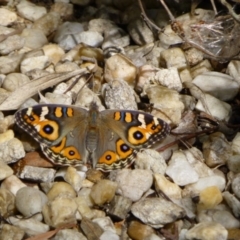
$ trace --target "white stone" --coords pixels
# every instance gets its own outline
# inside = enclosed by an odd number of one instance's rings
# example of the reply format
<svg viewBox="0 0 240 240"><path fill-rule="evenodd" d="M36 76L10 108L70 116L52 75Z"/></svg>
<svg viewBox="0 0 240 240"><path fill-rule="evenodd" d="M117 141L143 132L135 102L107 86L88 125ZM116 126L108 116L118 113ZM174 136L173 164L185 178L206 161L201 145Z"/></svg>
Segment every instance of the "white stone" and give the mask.
<svg viewBox="0 0 240 240"><path fill-rule="evenodd" d="M74 189L77 193L79 191L82 185L83 178L82 180L82 178L78 173L76 169L72 167L68 167L66 173L64 177L65 181L69 183Z"/></svg>
<svg viewBox="0 0 240 240"><path fill-rule="evenodd" d="M167 69L161 69L155 74L154 79L156 82L163 86L165 86L169 88L169 89L173 89L179 92L182 90L182 84L178 71L176 67L170 67Z"/></svg>
<svg viewBox="0 0 240 240"><path fill-rule="evenodd" d="M77 41L77 43L83 43L93 47L97 47L101 46L101 45L103 41L103 39L102 35L97 32L91 31L84 31L78 34L75 34L75 38Z"/></svg>
<svg viewBox="0 0 240 240"><path fill-rule="evenodd" d="M174 183L169 181L164 175L155 173L154 175L155 183L155 187L157 192L163 192L165 195L171 199L173 198L176 199L181 199L181 189L178 185Z"/></svg>
<svg viewBox="0 0 240 240"><path fill-rule="evenodd" d="M87 240L87 238L80 232L76 229L61 229L63 230L59 230L54 237L50 238L53 240L64 240L68 239L75 240Z"/></svg>
<svg viewBox="0 0 240 240"><path fill-rule="evenodd" d="M15 22L16 20L17 22L17 17L16 13L13 12L9 10L4 8L0 8L0 25L5 26L7 26Z"/></svg>
<svg viewBox="0 0 240 240"><path fill-rule="evenodd" d="M32 27L40 30L47 36L54 32L58 27L61 21L60 15L59 13L50 11L50 12L46 14L34 22L33 26Z"/></svg>
<svg viewBox="0 0 240 240"><path fill-rule="evenodd" d="M168 164L168 166L166 170L166 174L178 185L183 186L187 185L191 183L194 183L198 181L199 177L197 173L191 166L187 160L185 155L182 152L178 151L176 152L174 152L171 159Z"/></svg>
<svg viewBox="0 0 240 240"><path fill-rule="evenodd" d="M170 48L161 52L160 62L161 66L169 68L174 67L178 69L185 68L187 67L187 63L183 50L180 48Z"/></svg>
<svg viewBox="0 0 240 240"><path fill-rule="evenodd" d="M118 184L118 186L117 193L125 197L129 198L133 201L138 201L147 190L149 190L153 182L153 177L151 171L147 170L135 169L136 170L124 169L117 172L116 180L115 180Z"/></svg>
<svg viewBox="0 0 240 240"><path fill-rule="evenodd" d="M16 195L16 206L19 212L23 214L23 216L28 217L30 217L35 214L42 211L42 208L44 204L48 201L47 197L44 193L39 190L32 187L24 187L19 190Z"/></svg>
<svg viewBox="0 0 240 240"><path fill-rule="evenodd" d="M0 161L0 181L1 181L6 178L12 175L13 175L13 171L12 168L11 168L6 164L2 161Z"/></svg>
<svg viewBox="0 0 240 240"><path fill-rule="evenodd" d="M43 223L32 218L26 219L21 219L14 217L10 216L12 217L9 217L9 222L10 220L12 225L17 226L24 230L26 234L31 235L35 235L47 232L50 228L49 226Z"/></svg>
<svg viewBox="0 0 240 240"><path fill-rule="evenodd" d="M0 54L2 55L6 55L12 52L20 49L24 46L25 40L23 37L16 35L12 35L14 36L10 36L4 40L0 42Z"/></svg>
<svg viewBox="0 0 240 240"><path fill-rule="evenodd" d="M203 99L201 100L198 101L196 105L196 110L203 111L207 113L220 120L223 120L228 121L230 117L231 113L231 106L227 103L220 100L208 94L204 94L204 95ZM202 100L205 102L203 103L202 104Z"/></svg>
<svg viewBox="0 0 240 240"><path fill-rule="evenodd" d="M148 27L146 23L141 20L143 19L138 18L133 20L128 24L128 30L130 35L135 43L139 45L143 45L147 43L150 43L154 41L154 37L152 32Z"/></svg>
<svg viewBox="0 0 240 240"><path fill-rule="evenodd" d="M59 46L65 50L69 50L76 46L76 41L73 36L76 34L81 32L84 31L83 25L77 22L64 22L63 24L59 26L55 34L54 38L54 42L58 43Z"/></svg>
<svg viewBox="0 0 240 240"><path fill-rule="evenodd" d="M240 174L236 174L233 179L231 184L233 193L235 194L238 199L240 199Z"/></svg>
<svg viewBox="0 0 240 240"><path fill-rule="evenodd" d="M167 166L166 162L162 155L162 154L155 150L151 149L143 149L142 151L138 152L136 157L135 164L135 168L138 169L143 169L150 170L154 173L156 173L165 174L165 173Z"/></svg>
<svg viewBox="0 0 240 240"><path fill-rule="evenodd" d="M63 49L59 46L56 44L50 44L43 46L44 55L48 56L51 61L54 65L58 63L61 60L65 53Z"/></svg>
<svg viewBox="0 0 240 240"><path fill-rule="evenodd" d="M239 228L240 227L240 223L230 212L226 210L210 209L206 211L202 211L197 215L198 222L215 222L220 224L227 229Z"/></svg>
<svg viewBox="0 0 240 240"><path fill-rule="evenodd" d="M215 186L219 188L220 192L221 190L222 192L226 185L226 179L222 176L216 175L212 175L212 176L200 178L196 183L190 184L186 186L185 187L182 191L182 196L190 196L194 197L198 195L199 195L200 192L206 188L211 186Z"/></svg>
<svg viewBox="0 0 240 240"><path fill-rule="evenodd" d="M212 72L207 72L200 75L199 75L193 79L192 83L199 87L204 93L207 93L223 101L228 101L233 99L236 95L238 93L239 85L231 76L218 72L210 71Z"/></svg>
<svg viewBox="0 0 240 240"><path fill-rule="evenodd" d="M23 37L25 41L24 46L31 49L37 49L43 47L48 41L42 30L32 28L30 29L26 28L22 31L21 36L22 37Z"/></svg>
<svg viewBox="0 0 240 240"><path fill-rule="evenodd" d="M21 86L25 84L30 82L30 81L29 77L24 74L18 73L9 73L4 80L2 87L7 90L12 92L19 88Z"/></svg>
<svg viewBox="0 0 240 240"><path fill-rule="evenodd" d="M232 141L232 149L235 155L236 154L240 154L240 132L238 132Z"/></svg>
<svg viewBox="0 0 240 240"><path fill-rule="evenodd" d="M177 219L182 217L186 215L184 209L178 206L172 202L160 197L158 198L146 198L133 204L131 210L132 214L136 217L140 219L143 223L147 224L155 228L158 228L163 225L169 223L173 222Z"/></svg>
<svg viewBox="0 0 240 240"><path fill-rule="evenodd" d="M104 232L100 237L99 239L102 240L110 240L108 239L115 240L120 240L120 238L117 234L112 232L113 231L104 231Z"/></svg>
<svg viewBox="0 0 240 240"><path fill-rule="evenodd" d="M25 165L21 171L16 175L23 179L26 179L38 182L38 181L45 182L51 182L55 179L54 178L56 171L55 169L49 168L37 167Z"/></svg>
<svg viewBox="0 0 240 240"><path fill-rule="evenodd" d="M25 73L32 70L37 69L45 69L48 65L49 67L50 61L48 56L38 56L36 57L32 57L24 59L21 63L21 72L24 73Z"/></svg>
<svg viewBox="0 0 240 240"><path fill-rule="evenodd" d="M231 76L235 79L234 80L238 82L239 85L240 83L240 64L239 60L233 60L231 61L230 61L227 67L227 68L226 72Z"/></svg>
<svg viewBox="0 0 240 240"><path fill-rule="evenodd" d="M23 54L12 54L14 55L0 57L0 73L5 74L6 74L14 72L19 72L19 66L21 61L23 57Z"/></svg>
<svg viewBox="0 0 240 240"><path fill-rule="evenodd" d="M17 5L17 9L18 13L21 17L25 18L31 21L35 21L45 15L47 12L46 8L42 6L38 6L30 2L25 0L21 0L19 4Z"/></svg>
<svg viewBox="0 0 240 240"><path fill-rule="evenodd" d="M117 233L116 232L114 225L112 221L109 217L105 217L103 218L97 218L93 219L93 222L97 223L104 231L109 231L113 233Z"/></svg>
<svg viewBox="0 0 240 240"><path fill-rule="evenodd" d="M185 236L187 240L193 240L197 239L206 240L227 240L228 236L228 232L221 224L213 222L204 222L202 223L196 224L194 227L189 230L188 231Z"/></svg>
<svg viewBox="0 0 240 240"><path fill-rule="evenodd" d="M14 138L10 140L2 143L0 145L0 160L1 160L8 164L11 163L15 162L24 157L25 155L25 153L22 142L16 138Z"/></svg>
<svg viewBox="0 0 240 240"><path fill-rule="evenodd" d="M10 176L3 181L1 185L1 188L9 190L12 194L16 195L17 191L22 188L27 186L21 181L21 180L14 175L12 175Z"/></svg>

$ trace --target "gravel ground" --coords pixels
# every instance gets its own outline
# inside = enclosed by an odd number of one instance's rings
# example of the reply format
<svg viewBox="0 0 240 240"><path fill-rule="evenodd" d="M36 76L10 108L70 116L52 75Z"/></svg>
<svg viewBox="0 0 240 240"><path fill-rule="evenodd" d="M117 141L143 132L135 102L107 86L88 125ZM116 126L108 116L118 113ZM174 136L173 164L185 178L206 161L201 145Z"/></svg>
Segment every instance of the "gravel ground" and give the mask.
<svg viewBox="0 0 240 240"><path fill-rule="evenodd" d="M100 240L119 239L148 240L240 240L240 154L239 113L240 62L238 57L240 28L237 13L227 14L225 0L214 4L210 1L165 1L170 10L164 9L159 1L74 0L70 1L20 1L2 1L0 8L0 212L0 240L79 239ZM231 3L234 8L229 11L237 11L238 6Z"/></svg>

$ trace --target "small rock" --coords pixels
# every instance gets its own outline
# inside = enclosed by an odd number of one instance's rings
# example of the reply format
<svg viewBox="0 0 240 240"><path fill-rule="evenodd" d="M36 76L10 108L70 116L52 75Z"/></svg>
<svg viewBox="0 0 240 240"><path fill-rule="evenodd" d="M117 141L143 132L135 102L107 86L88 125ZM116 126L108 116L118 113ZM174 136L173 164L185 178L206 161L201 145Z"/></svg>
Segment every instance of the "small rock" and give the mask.
<svg viewBox="0 0 240 240"><path fill-rule="evenodd" d="M79 191L82 185L82 184L83 179L81 177L78 173L76 169L72 167L68 167L67 170L67 171L64 177L65 181L69 183L74 189L77 193Z"/></svg>
<svg viewBox="0 0 240 240"><path fill-rule="evenodd" d="M204 56L203 52L195 48L190 48L185 51L185 56L189 65L192 66L196 65L197 64L203 60Z"/></svg>
<svg viewBox="0 0 240 240"><path fill-rule="evenodd" d="M12 54L14 55L0 57L0 73L2 74L6 74L14 72L18 72L19 70L20 63L23 57L23 54Z"/></svg>
<svg viewBox="0 0 240 240"><path fill-rule="evenodd" d="M83 31L78 34L75 34L75 38L77 41L77 43L83 43L89 45L87 46L98 47L102 45L103 39L102 35L97 32L93 31Z"/></svg>
<svg viewBox="0 0 240 240"><path fill-rule="evenodd" d="M211 71L212 72L207 72L197 76L192 82L197 86L205 93L207 93L223 101L228 101L233 99L236 95L238 93L239 85L231 76L219 72L215 72Z"/></svg>
<svg viewBox="0 0 240 240"><path fill-rule="evenodd" d="M200 192L199 197L200 199L198 205L198 210L209 209L211 209L217 206L223 199L222 195L219 189L215 186L211 186L206 188Z"/></svg>
<svg viewBox="0 0 240 240"><path fill-rule="evenodd" d="M37 213L42 211L42 208L44 204L48 201L47 196L42 192L38 190L31 187L24 187L19 190L16 195L16 206L19 212L23 214L24 217L29 217Z"/></svg>
<svg viewBox="0 0 240 240"><path fill-rule="evenodd" d="M153 85L146 88L145 91L146 92L151 104L153 104L153 109L157 109L151 113L169 123L169 119L174 125L178 125L180 123L182 115L183 109L184 111L184 106L180 99L180 96L178 92L174 90L168 89L168 88L157 85ZM159 109L159 111L156 110Z"/></svg>
<svg viewBox="0 0 240 240"><path fill-rule="evenodd" d="M87 240L87 238L80 232L74 229L63 229L59 231L58 231L56 235L52 238L50 239L55 240L64 240L68 239L75 240Z"/></svg>
<svg viewBox="0 0 240 240"><path fill-rule="evenodd" d="M21 182L19 178L18 179L15 175L11 175L11 176L7 178L2 182L1 187L2 188L4 189L8 189L12 194L16 195L17 191L22 188L27 186L22 182Z"/></svg>
<svg viewBox="0 0 240 240"><path fill-rule="evenodd" d="M79 195L76 199L75 197L75 201L78 207L78 212L80 213L81 217L85 217L89 219L93 219L95 217L95 213L89 206L86 199L84 197L80 196Z"/></svg>
<svg viewBox="0 0 240 240"><path fill-rule="evenodd" d="M203 111L207 113L220 120L223 120L228 121L229 117L230 119L231 111L231 107L228 103L221 101L218 99L208 94L204 94L203 100L204 98L204 102L203 104L199 99L196 105L196 110L201 111Z"/></svg>
<svg viewBox="0 0 240 240"><path fill-rule="evenodd" d="M1 181L10 176L13 175L13 171L12 168L11 168L6 164L4 162L0 161L0 181Z"/></svg>
<svg viewBox="0 0 240 240"><path fill-rule="evenodd" d="M203 211L199 212L197 218L199 222L215 222L220 224L227 229L239 228L240 227L240 223L238 219L237 219L227 210L209 209L211 210Z"/></svg>
<svg viewBox="0 0 240 240"><path fill-rule="evenodd" d="M77 205L74 199L67 197L61 196L63 197L58 197L53 200L49 201L48 203L43 206L42 212L44 219L45 223L54 228L58 227L64 224L74 224L76 223L76 219Z"/></svg>
<svg viewBox="0 0 240 240"><path fill-rule="evenodd" d="M10 140L2 143L0 143L0 160L3 161L8 164L13 163L17 161L25 156L25 153L22 142L17 139L18 138L14 138Z"/></svg>
<svg viewBox="0 0 240 240"><path fill-rule="evenodd" d="M206 162L207 166L211 167L215 167L219 165L224 165L228 160L232 154L230 145L227 140L223 134L219 132L214 132L216 133L211 134L206 138L204 139L202 149L203 147L203 155Z"/></svg>
<svg viewBox="0 0 240 240"><path fill-rule="evenodd" d="M232 141L232 150L234 153L235 154L240 154L240 132L238 132Z"/></svg>
<svg viewBox="0 0 240 240"><path fill-rule="evenodd" d="M236 174L233 179L232 182L231 186L232 188L233 193L235 194L238 199L240 199L240 174Z"/></svg>
<svg viewBox="0 0 240 240"><path fill-rule="evenodd" d="M21 86L25 84L30 82L30 80L25 74L19 73L9 73L4 80L2 87L7 90L11 92L15 91L17 89Z"/></svg>
<svg viewBox="0 0 240 240"><path fill-rule="evenodd" d="M239 85L240 83L240 64L238 60L231 60L228 65L227 68L226 72L231 76L235 79L234 80L238 82Z"/></svg>
<svg viewBox="0 0 240 240"><path fill-rule="evenodd" d="M108 239L115 240L120 240L120 238L117 234L112 232L113 231L104 231L102 235L100 236L99 240L110 240Z"/></svg>
<svg viewBox="0 0 240 240"><path fill-rule="evenodd" d="M64 1L59 2L55 1L51 6L51 10L50 11L56 12L60 15L62 19L73 19L74 12L74 8L73 4L69 3L69 1L62 2Z"/></svg>
<svg viewBox="0 0 240 240"><path fill-rule="evenodd" d="M37 69L44 69L48 66L49 66L51 62L50 61L48 57L49 56L39 56L35 57L32 57L24 59L21 63L21 72L24 73L25 73L32 70Z"/></svg>
<svg viewBox="0 0 240 240"><path fill-rule="evenodd" d="M147 170L135 169L136 170L124 169L117 172L116 180L115 180L118 185L117 193L125 197L127 197L133 201L138 201L147 190L149 190L153 182L153 177L151 171Z"/></svg>
<svg viewBox="0 0 240 240"><path fill-rule="evenodd" d="M169 181L164 175L157 173L154 174L155 183L155 187L157 192L163 192L168 198L172 199L181 199L181 188L176 184Z"/></svg>
<svg viewBox="0 0 240 240"><path fill-rule="evenodd" d="M32 218L25 219L21 219L14 217L10 216L12 217L9 217L9 221L15 226L19 227L20 229L24 230L25 233L31 236L39 234L44 233L50 230L49 226L43 223Z"/></svg>
<svg viewBox="0 0 240 240"><path fill-rule="evenodd" d="M6 218L14 213L16 209L15 206L15 197L9 190L4 188L0 188L0 213L3 218Z"/></svg>
<svg viewBox="0 0 240 240"><path fill-rule="evenodd" d="M95 204L99 205L100 206L106 203L109 203L113 198L115 194L117 188L117 184L116 183L109 180L104 179L99 181L92 187L91 192L91 196Z"/></svg>
<svg viewBox="0 0 240 240"><path fill-rule="evenodd" d="M129 59L125 56L121 54L117 54L107 59L107 61L105 63L104 73L104 77L107 82L112 82L112 80L121 79L127 82L130 86L134 86L136 77L137 75L137 70L136 66L132 63L130 59Z"/></svg>
<svg viewBox="0 0 240 240"><path fill-rule="evenodd" d="M128 228L127 232L129 236L131 239L140 240L145 239L149 236L155 232L153 228L147 225L141 223L137 221L131 221Z"/></svg>
<svg viewBox="0 0 240 240"><path fill-rule="evenodd" d="M52 187L47 194L49 201L56 199L58 197L67 197L72 198L76 197L76 193L71 185L67 183L63 182L55 182Z"/></svg>
<svg viewBox="0 0 240 240"><path fill-rule="evenodd" d="M156 82L161 85L177 91L180 92L182 89L182 84L178 71L176 67L170 67L167 69L160 69L155 73L154 78L155 82Z"/></svg>
<svg viewBox="0 0 240 240"><path fill-rule="evenodd" d="M54 178L56 171L55 169L39 167L29 166L25 165L17 175L19 177L23 179L32 180L32 181L41 182L51 182L55 179Z"/></svg>
<svg viewBox="0 0 240 240"><path fill-rule="evenodd" d="M88 206L90 207L94 206L94 203L91 197L91 188L87 187L83 187L78 193L79 198L80 197L83 197L85 200Z"/></svg>
<svg viewBox="0 0 240 240"><path fill-rule="evenodd" d="M185 236L187 240L201 239L202 240L217 240L215 239L222 240L227 240L228 233L227 231L221 224L213 222L204 222L202 223L196 224L194 227L187 231L186 236Z"/></svg>
<svg viewBox="0 0 240 240"><path fill-rule="evenodd" d="M22 240L24 236L25 232L21 228L17 227L7 224L3 224L0 232L0 239L3 240L13 239L16 240Z"/></svg>
<svg viewBox="0 0 240 240"><path fill-rule="evenodd" d="M7 55L14 51L21 49L24 45L25 43L25 39L23 37L16 35L12 35L14 36L10 36L6 39L0 42L0 54L3 55Z"/></svg>
<svg viewBox="0 0 240 240"><path fill-rule="evenodd" d="M109 231L113 233L117 233L116 232L114 225L112 221L109 217L105 217L103 218L96 218L92 220L93 222L98 224L104 231Z"/></svg>
<svg viewBox="0 0 240 240"><path fill-rule="evenodd" d="M73 36L77 33L84 31L84 28L82 24L77 22L64 22L63 24L59 26L55 34L54 38L54 42L58 43L58 44L61 48L65 50L69 50L75 47L76 46L76 42Z"/></svg>
<svg viewBox="0 0 240 240"><path fill-rule="evenodd" d="M178 69L186 68L187 67L187 63L186 58L182 49L180 48L170 48L161 52L160 62L161 66L169 69L170 68L174 67Z"/></svg>
<svg viewBox="0 0 240 240"><path fill-rule="evenodd" d="M50 44L43 46L44 55L48 56L48 57L53 64L55 65L61 60L65 53L64 51L61 47L56 44Z"/></svg>
<svg viewBox="0 0 240 240"><path fill-rule="evenodd" d="M172 202L160 197L161 198L146 198L133 204L131 210L134 216L138 218L144 223L149 225L155 228L159 228L165 224L173 222L177 219L185 216L185 210L180 207Z"/></svg>
<svg viewBox="0 0 240 240"><path fill-rule="evenodd" d="M162 154L155 150L151 149L144 149L137 153L137 154L135 162L135 168L137 169L141 169L150 170L154 173L165 174L165 173L167 166L165 159L164 159Z"/></svg>
<svg viewBox="0 0 240 240"><path fill-rule="evenodd" d="M22 17L27 19L31 21L35 21L45 15L47 12L46 8L41 6L38 6L28 1L22 0L17 6L17 10L19 15Z"/></svg>
<svg viewBox="0 0 240 240"><path fill-rule="evenodd" d="M0 11L0 23L1 23L0 25L2 26L6 26L10 25L16 21L17 21L17 15L16 13L9 10L5 8L1 8Z"/></svg>
<svg viewBox="0 0 240 240"><path fill-rule="evenodd" d="M225 192L223 192L222 195L227 204L231 209L235 217L238 218L240 217L240 202L235 196L231 194L227 191Z"/></svg>
<svg viewBox="0 0 240 240"><path fill-rule="evenodd" d="M34 22L33 26L32 26L33 28L41 30L45 35L46 37L55 31L56 31L57 27L58 27L61 20L60 18L60 14L59 14L55 12L49 12Z"/></svg>
<svg viewBox="0 0 240 240"><path fill-rule="evenodd" d="M115 195L113 199L110 203L109 209L109 213L122 219L124 219L128 216L127 215L131 208L132 202L129 198L121 196Z"/></svg>
<svg viewBox="0 0 240 240"><path fill-rule="evenodd" d="M90 220L86 218L83 218L81 222L81 226L80 224L82 230L87 238L88 239L100 239L100 237L103 233L103 231L101 227L96 223L95 223Z"/></svg>
<svg viewBox="0 0 240 240"><path fill-rule="evenodd" d="M198 195L202 190L208 187L214 186L218 187L220 191L223 191L226 185L226 182L225 177L217 175L212 175L212 176L200 178L199 179L196 183L190 184L186 186L185 187L182 191L182 196L190 196L194 197Z"/></svg>
<svg viewBox="0 0 240 240"><path fill-rule="evenodd" d="M202 61L190 69L190 71L192 78L194 78L201 74L203 74L210 71L214 71L213 70L212 66L209 60L207 59L206 59Z"/></svg>
<svg viewBox="0 0 240 240"><path fill-rule="evenodd" d="M147 25L142 19L138 18L136 19L131 21L128 25L128 30L130 35L134 42L138 45L143 45L147 43L150 43L154 41L154 37L152 32L148 27Z"/></svg>
<svg viewBox="0 0 240 240"><path fill-rule="evenodd" d="M133 110L137 110L137 105L135 97L135 93L133 89L131 88L127 82L119 79L117 80L112 80L111 82L104 84L103 88L105 99L105 103L108 109L120 109Z"/></svg>
<svg viewBox="0 0 240 240"><path fill-rule="evenodd" d="M42 31L38 29L30 29L26 28L22 31L21 35L24 39L25 41L24 46L31 49L37 49L43 47L46 43L47 45L48 41L46 37Z"/></svg>
<svg viewBox="0 0 240 240"><path fill-rule="evenodd" d="M173 154L166 170L166 174L178 185L183 186L188 185L188 184L197 182L199 178L197 173L191 166L187 160L185 155L182 152L178 151L177 151L173 153Z"/></svg>

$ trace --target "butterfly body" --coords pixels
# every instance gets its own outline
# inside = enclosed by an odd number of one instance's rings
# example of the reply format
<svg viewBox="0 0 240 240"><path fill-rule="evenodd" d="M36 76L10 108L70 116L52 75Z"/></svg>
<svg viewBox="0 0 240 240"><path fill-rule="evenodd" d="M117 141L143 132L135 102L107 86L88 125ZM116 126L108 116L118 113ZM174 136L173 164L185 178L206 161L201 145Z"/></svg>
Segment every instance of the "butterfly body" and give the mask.
<svg viewBox="0 0 240 240"><path fill-rule="evenodd" d="M125 110L109 110L99 111L95 103L92 103L89 111L80 107L63 105L51 104L39 105L18 111L15 116L17 125L30 134L35 140L39 142L42 150L49 160L59 165L72 165L74 166L88 164L95 168L105 171L122 168L131 165L134 160L136 153L142 148L148 148L155 145L169 133L170 127L166 122L151 115L137 111Z"/></svg>

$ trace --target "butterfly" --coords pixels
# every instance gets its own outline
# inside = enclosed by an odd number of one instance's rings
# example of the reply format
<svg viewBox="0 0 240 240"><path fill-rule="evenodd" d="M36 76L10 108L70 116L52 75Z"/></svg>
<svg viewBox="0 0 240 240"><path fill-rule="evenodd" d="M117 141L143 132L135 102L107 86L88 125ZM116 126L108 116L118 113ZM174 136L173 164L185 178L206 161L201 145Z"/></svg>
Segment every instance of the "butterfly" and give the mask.
<svg viewBox="0 0 240 240"><path fill-rule="evenodd" d="M34 138L40 144L42 151L49 160L58 165L70 165L74 166L91 164L91 167L107 172L116 169L124 168L132 164L138 151L143 148L150 148L166 137L170 131L170 126L164 121L149 114L138 111L128 110L109 110L99 111L97 105L93 102L88 110L75 106L52 104L38 105L20 110L15 115L16 124Z"/></svg>

